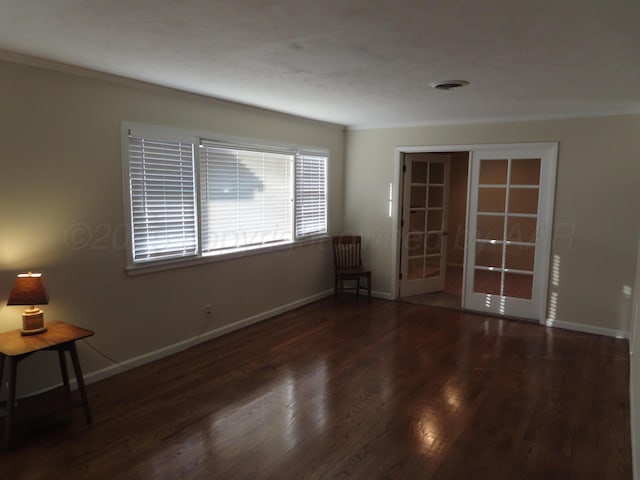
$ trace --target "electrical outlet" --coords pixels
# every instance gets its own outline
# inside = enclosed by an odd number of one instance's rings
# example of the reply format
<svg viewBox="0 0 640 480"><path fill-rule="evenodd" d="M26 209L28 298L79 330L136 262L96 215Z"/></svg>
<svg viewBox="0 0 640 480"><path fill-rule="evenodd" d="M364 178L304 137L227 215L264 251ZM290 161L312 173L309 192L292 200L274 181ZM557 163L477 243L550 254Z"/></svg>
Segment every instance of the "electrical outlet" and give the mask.
<svg viewBox="0 0 640 480"><path fill-rule="evenodd" d="M212 317L212 308L211 304L208 304L204 305L204 315L205 319L211 319Z"/></svg>

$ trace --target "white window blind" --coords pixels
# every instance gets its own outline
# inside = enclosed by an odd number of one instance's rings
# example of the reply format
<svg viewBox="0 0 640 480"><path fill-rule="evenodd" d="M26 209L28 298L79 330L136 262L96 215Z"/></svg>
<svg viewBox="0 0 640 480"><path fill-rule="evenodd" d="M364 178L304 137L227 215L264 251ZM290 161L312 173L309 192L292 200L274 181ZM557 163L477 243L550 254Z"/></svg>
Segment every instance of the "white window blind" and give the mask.
<svg viewBox="0 0 640 480"><path fill-rule="evenodd" d="M289 154L247 149L208 142L202 142L200 152L200 168L202 253L222 253L223 251L251 247L292 240L292 181L293 155Z"/></svg>
<svg viewBox="0 0 640 480"><path fill-rule="evenodd" d="M132 254L134 263L196 255L197 251L197 229L194 172L194 144L185 142L129 137L129 177L132 243Z"/></svg>
<svg viewBox="0 0 640 480"><path fill-rule="evenodd" d="M296 238L315 235L327 233L327 194L326 181L327 157L322 155L298 154L296 158L296 187L295 230Z"/></svg>

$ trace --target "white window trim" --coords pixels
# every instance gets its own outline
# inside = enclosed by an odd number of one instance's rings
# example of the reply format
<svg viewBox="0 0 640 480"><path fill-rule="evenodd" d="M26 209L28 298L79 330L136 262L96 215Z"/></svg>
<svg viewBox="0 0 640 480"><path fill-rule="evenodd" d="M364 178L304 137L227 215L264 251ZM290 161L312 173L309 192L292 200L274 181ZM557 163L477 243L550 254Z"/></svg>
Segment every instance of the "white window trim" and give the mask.
<svg viewBox="0 0 640 480"><path fill-rule="evenodd" d="M131 276L162 271L189 267L206 264L227 261L259 255L263 255L272 254L298 248L327 243L330 239L329 234L307 239L287 242L280 244L274 244L264 247L259 247L221 254L204 256L188 257L163 261L159 261L143 264L129 265L126 269L128 275Z"/></svg>
<svg viewBox="0 0 640 480"><path fill-rule="evenodd" d="M125 269L129 275L136 275L236 259L250 256L276 253L296 248L326 243L330 238L328 231L330 211L329 181L330 175L330 150L319 147L291 144L198 131L124 121L121 125L121 153L123 173L123 201L125 217L124 225L127 240L126 265ZM201 233L198 234L198 248L195 256L184 257L141 263L135 263L133 259L131 222L132 214L129 187L129 135L148 137L157 137L167 140L193 142L197 150L200 140L259 149L294 152L294 154L327 156L326 175L327 202L326 211L327 233L296 238L295 231L295 207L292 212L294 226L292 224L293 240L284 242L245 248L218 254L202 255ZM195 155L194 164L197 185L199 185L200 173L199 156ZM196 229L200 230L200 196L198 187L196 192L198 220ZM292 175L295 182L295 169Z"/></svg>

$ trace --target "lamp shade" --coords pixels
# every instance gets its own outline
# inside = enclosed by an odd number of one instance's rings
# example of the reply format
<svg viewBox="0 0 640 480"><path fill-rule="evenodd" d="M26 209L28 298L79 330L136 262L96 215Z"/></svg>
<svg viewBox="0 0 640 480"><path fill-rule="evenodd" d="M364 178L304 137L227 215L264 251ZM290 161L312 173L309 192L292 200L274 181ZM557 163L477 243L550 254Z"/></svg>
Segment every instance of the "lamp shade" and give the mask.
<svg viewBox="0 0 640 480"><path fill-rule="evenodd" d="M7 305L39 305L48 304L48 298L42 279L42 274L38 273L28 273L26 274L20 274L17 276L15 284L9 296L7 303Z"/></svg>

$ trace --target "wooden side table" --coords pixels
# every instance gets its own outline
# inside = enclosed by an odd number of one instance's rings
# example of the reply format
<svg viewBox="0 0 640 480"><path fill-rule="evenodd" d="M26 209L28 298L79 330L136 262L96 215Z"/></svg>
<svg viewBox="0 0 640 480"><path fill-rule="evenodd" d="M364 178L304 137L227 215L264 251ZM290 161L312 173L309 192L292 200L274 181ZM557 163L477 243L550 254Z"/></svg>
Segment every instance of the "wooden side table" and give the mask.
<svg viewBox="0 0 640 480"><path fill-rule="evenodd" d="M57 351L58 355L63 382L67 392L71 392L65 354L68 350L70 355L78 387L88 424L92 424L92 418L76 347L75 341L94 335L93 331L62 322L47 322L47 331L38 335L26 336L20 335L20 329L0 334L0 392L2 388L3 368L6 360L8 364L8 386L5 429L5 446L10 446L15 404L17 370L17 366L20 361L35 353L43 351Z"/></svg>

